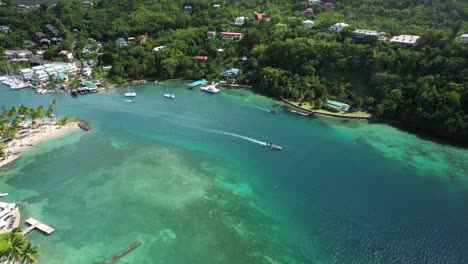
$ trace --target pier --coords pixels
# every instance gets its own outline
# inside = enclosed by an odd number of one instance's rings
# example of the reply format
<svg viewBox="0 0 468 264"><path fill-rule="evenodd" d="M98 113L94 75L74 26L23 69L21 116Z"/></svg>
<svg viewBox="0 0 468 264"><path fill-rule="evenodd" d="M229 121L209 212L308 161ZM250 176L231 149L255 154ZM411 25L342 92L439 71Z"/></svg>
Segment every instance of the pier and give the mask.
<svg viewBox="0 0 468 264"><path fill-rule="evenodd" d="M319 109L316 110L310 109L305 108L294 103L283 98L282 97L282 101L291 106L298 109L299 109L305 112L303 112L292 110L290 111L292 112L301 115L305 116L320 115L334 117L338 118L355 119L362 119L366 120L375 119L370 115L364 115L352 114L346 113L348 114L332 113Z"/></svg>
<svg viewBox="0 0 468 264"><path fill-rule="evenodd" d="M134 249L140 245L140 242L136 241L138 242L135 242L126 248L121 251L110 258L103 262L103 264L111 264L113 263L130 252Z"/></svg>
<svg viewBox="0 0 468 264"><path fill-rule="evenodd" d="M55 231L55 229L33 218L30 218L26 220L26 224L27 222L30 226L27 229L23 231L23 235L26 235L36 228L45 233L49 235L50 234Z"/></svg>

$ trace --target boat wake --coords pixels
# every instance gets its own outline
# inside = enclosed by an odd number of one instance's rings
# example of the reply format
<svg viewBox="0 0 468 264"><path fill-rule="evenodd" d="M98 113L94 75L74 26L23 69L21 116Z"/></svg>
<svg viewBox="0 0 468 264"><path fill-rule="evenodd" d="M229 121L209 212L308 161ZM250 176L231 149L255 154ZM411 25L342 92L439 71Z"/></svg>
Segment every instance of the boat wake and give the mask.
<svg viewBox="0 0 468 264"><path fill-rule="evenodd" d="M266 147L267 143L262 141L258 140L245 136L234 133L224 131L212 130L206 130L206 131L214 133L226 135L249 141Z"/></svg>
<svg viewBox="0 0 468 264"><path fill-rule="evenodd" d="M271 110L256 106L253 106L256 108L260 110L266 111L267 112L271 112Z"/></svg>

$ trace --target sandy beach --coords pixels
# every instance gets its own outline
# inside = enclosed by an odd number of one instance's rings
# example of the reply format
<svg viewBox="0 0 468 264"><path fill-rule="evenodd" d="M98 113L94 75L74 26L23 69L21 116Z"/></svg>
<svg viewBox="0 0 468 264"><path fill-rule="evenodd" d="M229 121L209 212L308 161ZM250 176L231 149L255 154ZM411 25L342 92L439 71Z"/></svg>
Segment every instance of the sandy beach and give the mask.
<svg viewBox="0 0 468 264"><path fill-rule="evenodd" d="M40 128L32 129L30 136L20 136L21 138L14 139L7 143L5 143L8 154L3 160L0 160L0 168L10 163L19 158L22 153L33 146L39 143L56 137L70 131L79 129L77 123L71 123L64 126L59 126L55 124L50 124L41 126Z"/></svg>

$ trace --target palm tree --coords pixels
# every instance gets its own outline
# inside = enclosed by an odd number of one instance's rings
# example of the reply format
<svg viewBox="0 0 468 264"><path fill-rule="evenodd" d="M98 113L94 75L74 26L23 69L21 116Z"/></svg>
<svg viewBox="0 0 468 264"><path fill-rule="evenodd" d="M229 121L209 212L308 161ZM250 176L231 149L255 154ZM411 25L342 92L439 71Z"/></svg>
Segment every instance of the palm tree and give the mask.
<svg viewBox="0 0 468 264"><path fill-rule="evenodd" d="M53 108L51 109L53 109L52 116L55 117L55 113L53 112L55 112L55 108L58 102L56 99L53 99L52 104Z"/></svg>
<svg viewBox="0 0 468 264"><path fill-rule="evenodd" d="M7 258L10 263L19 261L23 255L24 250L26 245L26 242L23 235L20 232L19 234L14 232L12 232L8 238L8 247L5 253L7 254L5 254Z"/></svg>
<svg viewBox="0 0 468 264"><path fill-rule="evenodd" d="M38 248L38 246L34 246L29 242L28 241L23 251L23 256L21 260L21 263L24 264L30 264L35 263L40 255Z"/></svg>
<svg viewBox="0 0 468 264"><path fill-rule="evenodd" d="M17 110L15 106L14 106L8 111L7 116L10 118L16 115L17 111Z"/></svg>
<svg viewBox="0 0 468 264"><path fill-rule="evenodd" d="M40 105L36 110L37 116L38 118L42 118L43 119L43 116L45 112L45 109L43 105ZM44 121L45 120L42 120L42 126L44 122ZM41 127L41 132L43 132L42 128Z"/></svg>

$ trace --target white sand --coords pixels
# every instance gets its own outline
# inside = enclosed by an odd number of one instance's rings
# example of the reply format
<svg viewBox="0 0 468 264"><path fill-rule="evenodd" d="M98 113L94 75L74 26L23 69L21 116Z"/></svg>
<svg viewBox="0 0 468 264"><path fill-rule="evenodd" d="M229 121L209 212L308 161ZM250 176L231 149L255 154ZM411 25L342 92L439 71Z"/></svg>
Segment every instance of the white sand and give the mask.
<svg viewBox="0 0 468 264"><path fill-rule="evenodd" d="M31 135L25 137L21 139L14 139L7 143L5 147L6 151L12 151L8 155L6 159L0 161L0 167L4 166L17 159L23 152L31 147L31 146L58 136L70 131L79 129L77 123L72 123L65 126L60 127L53 124L41 126L41 128L31 130ZM43 132L40 132L42 128Z"/></svg>

